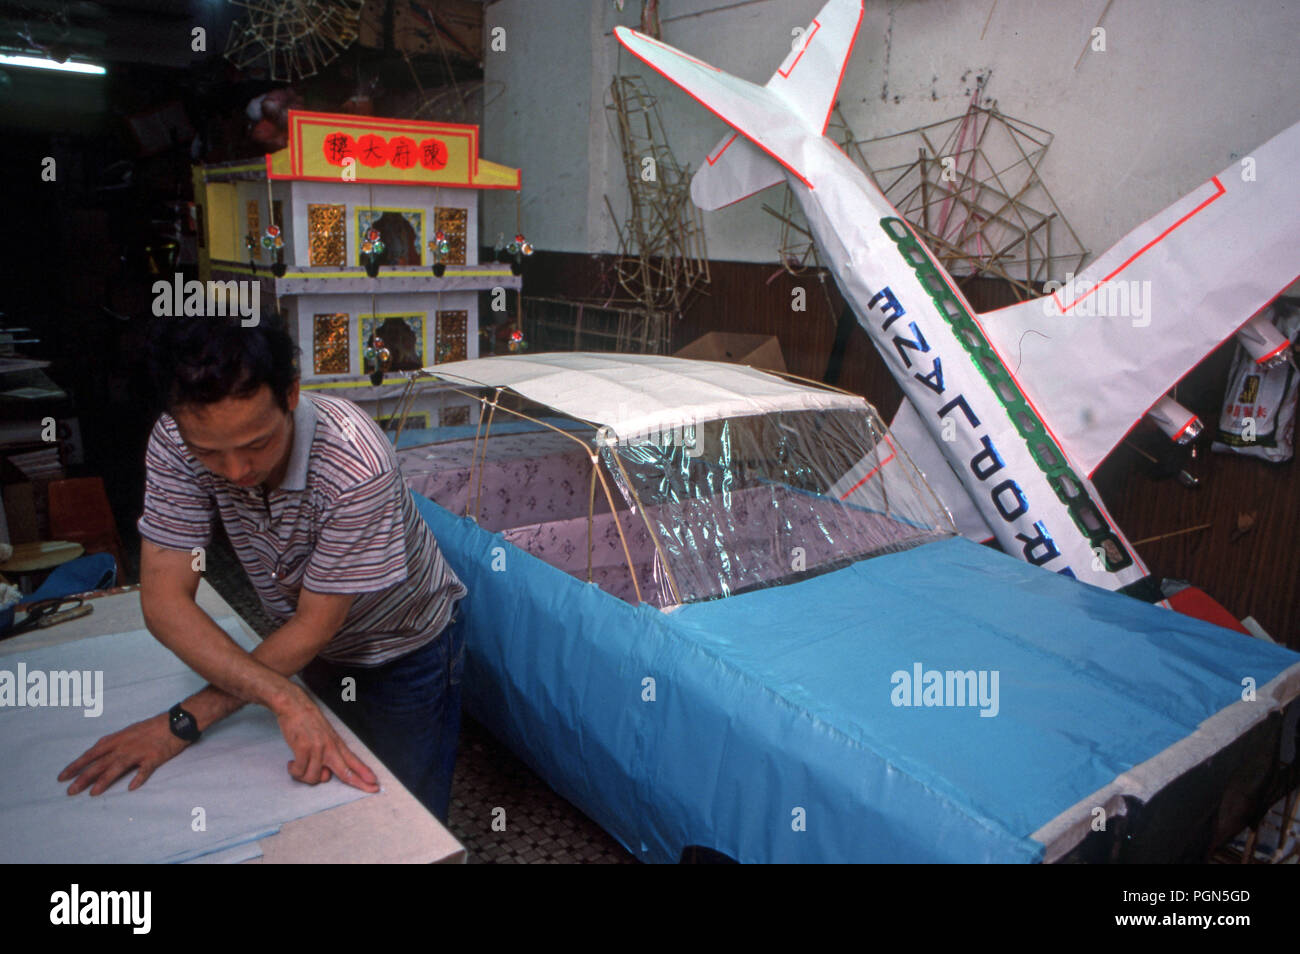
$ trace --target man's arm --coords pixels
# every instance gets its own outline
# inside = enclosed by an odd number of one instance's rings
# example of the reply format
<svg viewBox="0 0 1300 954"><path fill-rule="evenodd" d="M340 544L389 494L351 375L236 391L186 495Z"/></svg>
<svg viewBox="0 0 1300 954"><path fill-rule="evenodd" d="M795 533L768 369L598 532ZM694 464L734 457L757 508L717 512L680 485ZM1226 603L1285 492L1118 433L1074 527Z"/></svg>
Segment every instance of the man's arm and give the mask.
<svg viewBox="0 0 1300 954"><path fill-rule="evenodd" d="M289 764L290 775L312 785L338 774L342 780L368 791L378 790L376 776L345 745L307 694L288 678L309 663L340 628L354 597L302 591L295 616L247 654L194 602L199 580L188 552L160 547L142 539L141 599L146 625L159 641L213 684L183 702L202 730L251 701L265 705L276 714L281 730L296 756ZM187 746L170 732L165 713L103 738L59 775L61 781L78 775L67 792L74 795L93 783L92 795L100 794L132 767L140 768L129 788L138 788L157 767Z"/></svg>
<svg viewBox="0 0 1300 954"><path fill-rule="evenodd" d="M141 602L148 629L174 653L213 684L183 702L202 730L252 701L278 712L285 697L302 691L287 678L301 671L340 629L355 597L301 592L296 614L253 649L250 655L236 645L194 601L200 575L192 567L190 555L142 541Z"/></svg>

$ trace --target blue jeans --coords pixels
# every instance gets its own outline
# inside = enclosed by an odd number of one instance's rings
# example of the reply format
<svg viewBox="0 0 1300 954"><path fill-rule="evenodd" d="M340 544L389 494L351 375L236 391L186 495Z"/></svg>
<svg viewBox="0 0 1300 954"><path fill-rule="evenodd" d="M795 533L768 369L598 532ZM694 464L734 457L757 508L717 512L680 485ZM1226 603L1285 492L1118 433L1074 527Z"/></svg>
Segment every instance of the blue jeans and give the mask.
<svg viewBox="0 0 1300 954"><path fill-rule="evenodd" d="M405 656L376 667L346 666L317 658L302 671L306 682L435 817L446 823L461 719L461 680L464 658L464 619L458 605L451 620L436 638ZM343 678L355 679L355 701L344 701Z"/></svg>

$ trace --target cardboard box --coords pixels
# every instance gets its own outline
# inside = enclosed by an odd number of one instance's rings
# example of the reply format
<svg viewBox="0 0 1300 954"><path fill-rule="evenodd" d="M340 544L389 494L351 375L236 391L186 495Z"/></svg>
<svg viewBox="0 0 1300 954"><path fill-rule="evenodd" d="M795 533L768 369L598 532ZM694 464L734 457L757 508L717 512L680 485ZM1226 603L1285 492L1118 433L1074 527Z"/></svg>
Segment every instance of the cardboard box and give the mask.
<svg viewBox="0 0 1300 954"><path fill-rule="evenodd" d="M786 372L786 367L778 339L771 335L749 334L721 332L710 332L698 338L675 353L679 357L737 363L771 371Z"/></svg>

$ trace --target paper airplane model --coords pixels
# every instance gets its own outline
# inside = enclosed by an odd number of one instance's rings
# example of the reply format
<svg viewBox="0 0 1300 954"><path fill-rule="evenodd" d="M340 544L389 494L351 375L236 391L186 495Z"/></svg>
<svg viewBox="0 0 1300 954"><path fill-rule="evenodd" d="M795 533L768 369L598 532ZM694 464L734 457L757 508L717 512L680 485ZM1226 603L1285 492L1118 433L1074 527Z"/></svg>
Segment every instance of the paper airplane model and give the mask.
<svg viewBox="0 0 1300 954"><path fill-rule="evenodd" d="M692 198L705 211L720 208L787 181L802 207L823 260L906 396L891 427L948 505L961 532L978 540L993 535L1007 552L1030 563L1113 590L1138 590L1149 572L1106 510L1088 477L1147 412L1173 439L1188 440L1200 428L1194 417L1165 394L1188 370L1235 332L1261 363L1285 359L1289 349L1266 321L1250 320L1300 274L1300 179L1292 171L1300 149L1299 122L1134 230L1069 283L1043 298L977 315L945 269L868 178L824 135L862 18L861 0L832 0L823 7L765 86L747 82L641 33L619 26L614 34L631 53L685 91L734 130L709 155L692 182Z"/></svg>

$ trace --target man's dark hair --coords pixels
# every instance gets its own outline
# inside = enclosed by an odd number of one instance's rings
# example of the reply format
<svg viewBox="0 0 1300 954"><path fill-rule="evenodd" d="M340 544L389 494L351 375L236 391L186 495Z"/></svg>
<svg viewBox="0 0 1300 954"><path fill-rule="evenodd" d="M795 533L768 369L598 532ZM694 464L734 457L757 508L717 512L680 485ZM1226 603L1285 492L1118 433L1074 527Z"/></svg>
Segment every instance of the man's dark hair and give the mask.
<svg viewBox="0 0 1300 954"><path fill-rule="evenodd" d="M298 350L280 317L267 314L256 325L244 327L239 318L209 317L162 318L158 320L159 332L153 354L153 376L158 395L168 413L187 406L209 405L230 397L242 398L253 395L264 384L269 386L276 402L282 410L288 412L288 391L298 376L296 358Z"/></svg>

